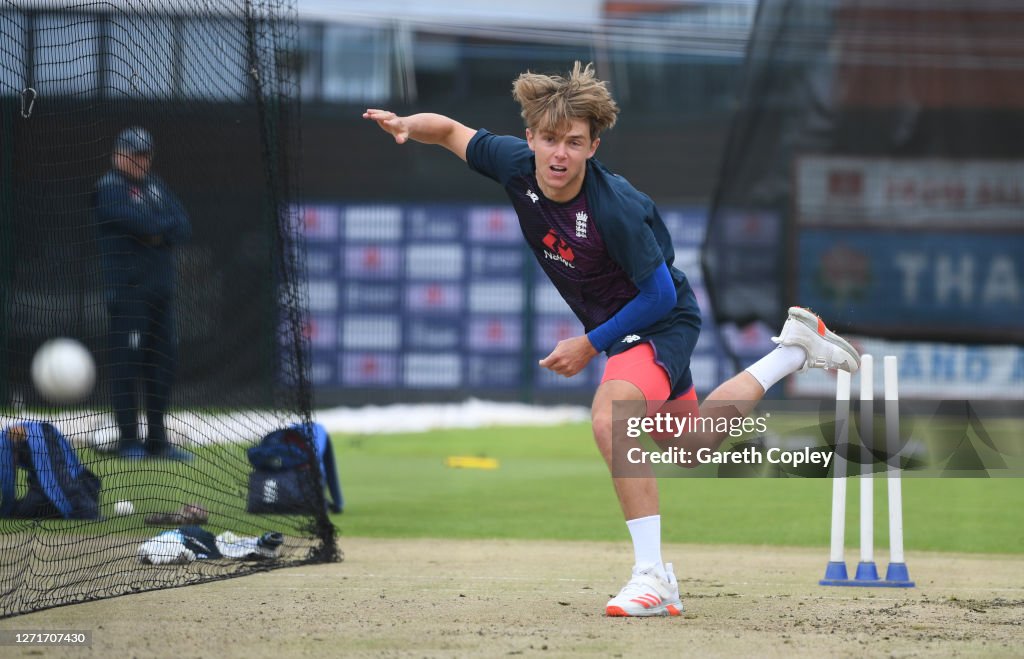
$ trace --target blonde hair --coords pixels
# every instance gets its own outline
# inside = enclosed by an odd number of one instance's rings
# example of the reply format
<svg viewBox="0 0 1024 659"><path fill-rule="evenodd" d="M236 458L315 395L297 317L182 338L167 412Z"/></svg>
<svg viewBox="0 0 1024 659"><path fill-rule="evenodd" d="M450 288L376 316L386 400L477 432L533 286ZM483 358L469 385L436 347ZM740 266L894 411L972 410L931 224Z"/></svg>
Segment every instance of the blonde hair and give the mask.
<svg viewBox="0 0 1024 659"><path fill-rule="evenodd" d="M584 119L588 121L592 140L597 138L601 132L614 126L619 110L605 82L597 79L591 62L584 66L577 60L571 73L566 77L525 72L517 77L512 86L513 97L522 107L521 115L530 130L551 130L557 132L564 131L573 119Z"/></svg>

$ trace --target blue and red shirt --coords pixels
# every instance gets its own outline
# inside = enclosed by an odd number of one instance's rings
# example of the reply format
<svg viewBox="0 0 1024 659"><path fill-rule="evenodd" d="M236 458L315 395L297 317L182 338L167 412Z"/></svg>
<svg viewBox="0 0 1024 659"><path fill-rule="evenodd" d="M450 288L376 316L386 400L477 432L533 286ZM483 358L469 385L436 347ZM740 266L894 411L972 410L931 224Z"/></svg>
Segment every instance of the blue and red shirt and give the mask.
<svg viewBox="0 0 1024 659"><path fill-rule="evenodd" d="M639 339L617 341L606 351L611 356L631 347L638 341L651 342L675 384L689 379L689 361L700 325L700 311L685 275L673 266L674 251L668 231L653 201L592 157L587 162L583 188L578 196L564 204L548 200L540 191L535 175L535 157L524 139L508 136L497 136L481 128L468 144L466 156L470 168L502 184L516 211L525 240L545 273L588 332L608 320L638 294L637 286L663 264L668 265L677 294L676 306L659 320L637 332Z"/></svg>

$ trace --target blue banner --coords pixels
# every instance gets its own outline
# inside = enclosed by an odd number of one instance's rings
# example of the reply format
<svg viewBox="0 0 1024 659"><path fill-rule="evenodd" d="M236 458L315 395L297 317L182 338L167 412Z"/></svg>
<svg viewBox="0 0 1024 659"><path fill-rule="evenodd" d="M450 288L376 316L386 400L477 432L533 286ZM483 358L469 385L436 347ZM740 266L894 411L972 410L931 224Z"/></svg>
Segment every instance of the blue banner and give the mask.
<svg viewBox="0 0 1024 659"><path fill-rule="evenodd" d="M587 391L599 385L605 359L599 356L578 376L567 379L535 366L560 340L580 335L584 330L526 250L515 213L509 208L450 204L370 205L311 204L300 209L306 233L310 317L306 330L312 346L312 375L315 387L326 389L511 390L530 397L533 391ZM676 243L678 265L688 270L703 304L705 300L698 267L698 249L704 233L705 213L700 208L663 208L663 215ZM697 351L695 378L708 387L716 386L727 366L714 332L705 332Z"/></svg>
<svg viewBox="0 0 1024 659"><path fill-rule="evenodd" d="M836 323L846 323L861 332L937 339L967 335L988 335L1007 343L1024 341L1024 233L1004 232L931 232L811 228L800 230L795 299Z"/></svg>

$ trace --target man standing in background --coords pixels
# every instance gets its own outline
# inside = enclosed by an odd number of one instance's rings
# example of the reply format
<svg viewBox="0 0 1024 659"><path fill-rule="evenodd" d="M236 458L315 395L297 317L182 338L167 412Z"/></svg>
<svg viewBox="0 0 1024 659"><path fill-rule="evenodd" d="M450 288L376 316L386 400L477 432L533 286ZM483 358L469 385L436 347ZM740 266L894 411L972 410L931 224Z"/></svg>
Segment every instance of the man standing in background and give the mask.
<svg viewBox="0 0 1024 659"><path fill-rule="evenodd" d="M108 371L112 405L120 435L119 456L134 459L157 457L186 461L192 457L168 443L164 417L169 405L177 357L173 301L176 278L174 246L187 241L191 235L191 226L183 206L160 178L150 172L154 154L154 142L149 132L140 126L125 128L116 138L112 155L112 168L96 184L93 203L106 302L109 316L108 341L109 354ZM138 424L140 389L148 428L146 443L141 442Z"/></svg>

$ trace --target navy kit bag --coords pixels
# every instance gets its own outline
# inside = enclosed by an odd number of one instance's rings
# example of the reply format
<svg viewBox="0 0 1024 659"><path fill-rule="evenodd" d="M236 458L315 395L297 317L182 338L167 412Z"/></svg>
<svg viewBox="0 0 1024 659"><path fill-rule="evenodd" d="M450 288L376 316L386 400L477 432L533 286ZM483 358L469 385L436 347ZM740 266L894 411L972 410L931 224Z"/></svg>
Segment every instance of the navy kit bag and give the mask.
<svg viewBox="0 0 1024 659"><path fill-rule="evenodd" d="M26 422L12 425L0 433L0 517L40 519L98 519L99 513L100 479L80 462L73 448L61 432L51 424L42 422ZM16 480L19 468L26 471L27 493L21 498L17 498Z"/></svg>
<svg viewBox="0 0 1024 659"><path fill-rule="evenodd" d="M331 496L323 498L331 512L341 513L344 505L333 452L328 433L319 423L297 424L274 431L265 436L258 445L246 450L253 469L249 479L247 510L253 513L312 514L325 486Z"/></svg>

